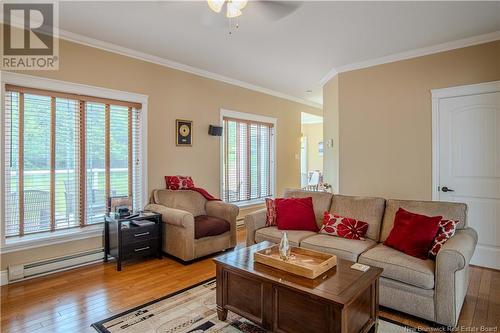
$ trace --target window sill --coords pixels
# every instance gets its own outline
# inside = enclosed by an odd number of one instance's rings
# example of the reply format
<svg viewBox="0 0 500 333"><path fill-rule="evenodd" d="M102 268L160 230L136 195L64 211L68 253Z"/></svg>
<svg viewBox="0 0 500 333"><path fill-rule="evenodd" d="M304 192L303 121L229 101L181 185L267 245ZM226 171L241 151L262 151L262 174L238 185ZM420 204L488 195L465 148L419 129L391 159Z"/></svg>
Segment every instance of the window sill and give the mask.
<svg viewBox="0 0 500 333"><path fill-rule="evenodd" d="M67 242L101 236L103 231L103 224L99 224L97 225L89 226L82 229L77 229L61 230L53 232L42 233L34 235L28 235L21 237L14 237L6 239L4 244L1 248L1 254L19 251Z"/></svg>
<svg viewBox="0 0 500 333"><path fill-rule="evenodd" d="M245 201L240 202L232 203L240 208L248 208L254 206L262 205L265 203L265 199L264 199L260 198L262 199L257 199Z"/></svg>

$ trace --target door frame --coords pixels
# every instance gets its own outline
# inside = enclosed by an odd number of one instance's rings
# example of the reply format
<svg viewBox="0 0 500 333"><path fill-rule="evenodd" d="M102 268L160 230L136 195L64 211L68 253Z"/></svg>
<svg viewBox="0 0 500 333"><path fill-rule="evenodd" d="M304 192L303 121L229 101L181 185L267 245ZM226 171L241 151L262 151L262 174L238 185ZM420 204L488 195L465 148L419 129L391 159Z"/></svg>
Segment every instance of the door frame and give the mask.
<svg viewBox="0 0 500 333"><path fill-rule="evenodd" d="M445 88L431 90L432 102L432 200L435 201L439 200L439 193L438 188L440 185L439 171L440 172L439 158L440 154L439 149L439 103L442 99L465 96L491 93L500 91L500 81L492 81L483 83Z"/></svg>

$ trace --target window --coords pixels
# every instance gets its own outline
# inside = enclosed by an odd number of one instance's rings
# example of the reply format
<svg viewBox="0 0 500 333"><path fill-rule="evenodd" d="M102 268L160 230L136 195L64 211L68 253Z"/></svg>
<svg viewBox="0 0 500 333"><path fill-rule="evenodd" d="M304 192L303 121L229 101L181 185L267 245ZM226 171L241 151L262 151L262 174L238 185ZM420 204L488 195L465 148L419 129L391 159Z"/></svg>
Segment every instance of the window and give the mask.
<svg viewBox="0 0 500 333"><path fill-rule="evenodd" d="M274 123L229 117L223 116L223 125L223 197L226 202L237 203L242 203L272 196L274 189Z"/></svg>
<svg viewBox="0 0 500 333"><path fill-rule="evenodd" d="M135 209L142 206L141 157L141 105L136 103L49 91L10 85L6 85L4 114L4 206L5 236L9 237L81 227L103 222L109 196L129 196Z"/></svg>

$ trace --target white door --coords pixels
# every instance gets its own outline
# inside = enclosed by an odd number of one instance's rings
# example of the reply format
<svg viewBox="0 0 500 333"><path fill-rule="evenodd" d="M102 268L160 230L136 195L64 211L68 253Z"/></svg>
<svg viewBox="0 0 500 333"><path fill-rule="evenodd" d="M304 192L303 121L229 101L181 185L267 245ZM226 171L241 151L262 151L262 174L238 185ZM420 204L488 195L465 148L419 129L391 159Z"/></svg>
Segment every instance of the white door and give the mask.
<svg viewBox="0 0 500 333"><path fill-rule="evenodd" d="M437 153L438 163L438 185L437 200L447 201L464 202L468 205L468 224L478 232L478 243L472 263L477 265L500 269L500 91L500 82L488 86L484 93L480 93L482 84L471 86L470 92L462 87L456 87L456 97L451 96L443 97L434 100L434 118L438 123L437 129L438 141ZM453 95L453 89L447 88L448 95Z"/></svg>

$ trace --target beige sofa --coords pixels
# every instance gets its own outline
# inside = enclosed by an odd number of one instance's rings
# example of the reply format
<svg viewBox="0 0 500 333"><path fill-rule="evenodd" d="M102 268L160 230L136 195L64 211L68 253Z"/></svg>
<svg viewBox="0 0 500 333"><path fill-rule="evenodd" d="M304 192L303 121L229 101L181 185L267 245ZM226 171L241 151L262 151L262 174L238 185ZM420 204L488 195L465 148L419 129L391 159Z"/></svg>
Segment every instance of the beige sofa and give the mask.
<svg viewBox="0 0 500 333"><path fill-rule="evenodd" d="M237 206L219 201L208 201L198 192L187 190L175 190L159 189L152 192L150 203L144 209L162 214L163 228L163 251L184 261L188 261L232 248L236 247L236 221L239 211ZM201 229L210 217L214 218L211 222L220 223L222 219L230 225L227 231L212 236L199 236Z"/></svg>
<svg viewBox="0 0 500 333"><path fill-rule="evenodd" d="M477 241L477 233L471 228L467 228L467 205L458 203L394 200L386 200L382 198L356 197L317 192L310 192L298 190L286 190L284 197L312 197L317 222L320 227L324 211L329 211L341 215L355 218L370 223L365 240L352 240L306 231L287 231L289 239L293 245L334 254L338 257L384 269L380 281L380 305L384 306L448 326L455 326L457 322L467 290L469 279L469 262L474 252ZM442 215L445 219L460 220L456 234L444 244L435 261L430 259L422 260L403 253L382 244L392 229L395 213L400 207L413 212L428 215ZM266 240L278 243L282 232L275 227L265 227L266 209L246 215L247 246Z"/></svg>

